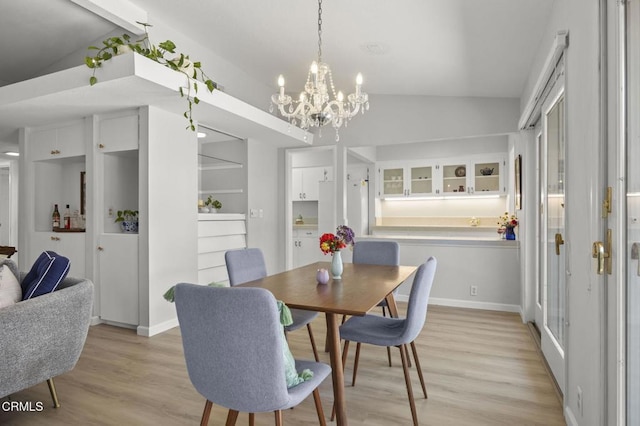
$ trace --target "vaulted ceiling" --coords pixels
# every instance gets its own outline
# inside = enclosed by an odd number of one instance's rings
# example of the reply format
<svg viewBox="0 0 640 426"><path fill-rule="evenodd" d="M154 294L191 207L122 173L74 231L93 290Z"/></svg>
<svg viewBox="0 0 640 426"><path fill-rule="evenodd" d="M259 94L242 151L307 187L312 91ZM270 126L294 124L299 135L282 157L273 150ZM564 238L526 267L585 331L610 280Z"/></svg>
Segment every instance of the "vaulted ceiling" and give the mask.
<svg viewBox="0 0 640 426"><path fill-rule="evenodd" d="M521 96L535 53L538 49L555 0L324 0L322 20L323 60L331 65L338 88L351 93L356 73L363 72L365 90L371 94L504 97L517 98ZM310 63L318 56L318 2L313 0L128 0L148 12L150 21L157 20L194 39L241 68L258 81L277 90L276 77L283 74L291 91L301 90ZM118 29L114 24L94 15L69 0L3 1L0 22L0 86L35 77L55 65L57 60Z"/></svg>

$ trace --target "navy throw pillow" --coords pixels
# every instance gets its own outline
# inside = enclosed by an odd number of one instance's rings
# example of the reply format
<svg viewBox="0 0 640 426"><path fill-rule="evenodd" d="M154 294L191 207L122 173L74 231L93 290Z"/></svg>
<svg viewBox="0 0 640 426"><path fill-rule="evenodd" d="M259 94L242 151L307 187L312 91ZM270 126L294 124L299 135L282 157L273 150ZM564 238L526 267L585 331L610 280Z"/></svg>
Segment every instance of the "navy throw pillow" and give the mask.
<svg viewBox="0 0 640 426"><path fill-rule="evenodd" d="M22 300L25 300L55 291L58 286L66 276L70 267L69 259L52 251L45 251L37 259L29 272L25 277L22 284L24 291Z"/></svg>

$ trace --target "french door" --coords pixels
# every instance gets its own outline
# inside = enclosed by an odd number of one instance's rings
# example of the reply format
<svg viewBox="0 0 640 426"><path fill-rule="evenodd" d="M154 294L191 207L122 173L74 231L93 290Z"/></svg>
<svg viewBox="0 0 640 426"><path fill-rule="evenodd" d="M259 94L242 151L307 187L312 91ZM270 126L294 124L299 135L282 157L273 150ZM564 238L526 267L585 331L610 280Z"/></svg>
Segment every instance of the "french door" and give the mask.
<svg viewBox="0 0 640 426"><path fill-rule="evenodd" d="M560 389L564 394L565 384L565 315L566 299L565 250L564 246L565 226L565 103L563 79L559 77L544 103L541 112L542 125L540 159L540 192L541 202L539 260L539 286L542 320L538 325L540 329L542 350Z"/></svg>
<svg viewBox="0 0 640 426"><path fill-rule="evenodd" d="M626 148L626 175L627 179L626 194L626 204L627 208L626 221L626 277L625 281L626 299L626 425L640 425L640 419L640 5L636 2L626 2L627 16L626 23L627 33L626 78L627 87L626 105L627 109L626 122L627 139Z"/></svg>

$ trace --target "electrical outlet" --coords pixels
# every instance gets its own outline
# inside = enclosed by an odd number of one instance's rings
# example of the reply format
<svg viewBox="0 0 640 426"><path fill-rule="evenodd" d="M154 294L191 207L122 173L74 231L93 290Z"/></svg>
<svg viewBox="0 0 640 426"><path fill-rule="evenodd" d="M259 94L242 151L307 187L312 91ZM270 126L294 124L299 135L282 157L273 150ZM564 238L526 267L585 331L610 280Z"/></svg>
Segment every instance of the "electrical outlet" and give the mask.
<svg viewBox="0 0 640 426"><path fill-rule="evenodd" d="M470 295L473 296L477 296L478 288L477 286L470 286Z"/></svg>
<svg viewBox="0 0 640 426"><path fill-rule="evenodd" d="M577 407L579 412L582 417L583 414L583 395L582 390L580 386L577 386Z"/></svg>

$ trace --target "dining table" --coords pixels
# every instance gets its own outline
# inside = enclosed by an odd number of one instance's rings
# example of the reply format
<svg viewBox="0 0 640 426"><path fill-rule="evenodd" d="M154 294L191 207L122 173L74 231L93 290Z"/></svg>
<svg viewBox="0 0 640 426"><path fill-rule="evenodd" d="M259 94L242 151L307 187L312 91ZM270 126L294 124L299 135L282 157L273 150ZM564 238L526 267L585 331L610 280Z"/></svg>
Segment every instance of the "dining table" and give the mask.
<svg viewBox="0 0 640 426"><path fill-rule="evenodd" d="M344 387L344 374L341 353L339 325L338 317L344 315L363 316L386 298L391 316L398 316L393 291L409 277L418 268L414 266L395 266L345 263L340 280L331 278L327 284L318 283L316 276L318 270L322 268L330 270L330 262L317 262L241 284L239 286L265 288L290 308L301 309L325 313L327 332L327 344L329 351L337 426L348 425L346 401Z"/></svg>

